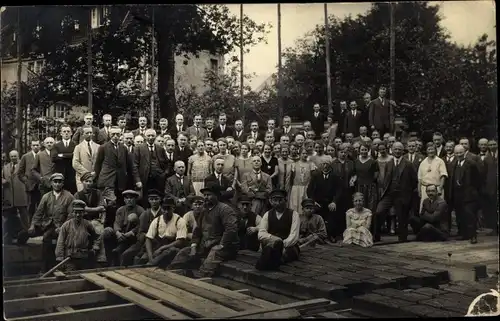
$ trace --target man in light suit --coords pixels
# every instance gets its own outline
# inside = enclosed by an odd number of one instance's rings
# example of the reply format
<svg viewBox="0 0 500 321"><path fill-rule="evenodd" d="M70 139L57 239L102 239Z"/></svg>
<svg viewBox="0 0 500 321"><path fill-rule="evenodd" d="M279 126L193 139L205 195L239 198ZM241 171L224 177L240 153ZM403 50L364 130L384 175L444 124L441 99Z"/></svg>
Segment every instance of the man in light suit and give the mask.
<svg viewBox="0 0 500 321"><path fill-rule="evenodd" d="M189 178L185 175L186 169L184 162L180 161L175 161L174 168L175 174L166 179L165 186L165 196L175 199L176 207L175 212L182 216L189 210L186 203L187 198L195 195L194 187L192 183Z"/></svg>
<svg viewBox="0 0 500 321"><path fill-rule="evenodd" d="M198 141L202 140L203 142L208 136L208 134L206 129L202 127L202 116L200 115L195 115L194 120L194 125L190 127L188 127L186 131L188 135L188 137L190 137L194 136L198 138Z"/></svg>
<svg viewBox="0 0 500 321"><path fill-rule="evenodd" d="M77 191L83 190L83 184L81 181L81 177L85 174L89 172L94 174L94 166L96 159L99 144L95 143L92 139L92 132L90 128L85 128L83 132L84 140L79 144L75 147L72 160L72 166L76 173L75 177L76 183Z"/></svg>
<svg viewBox="0 0 500 321"><path fill-rule="evenodd" d="M74 149L76 145L71 139L71 127L68 125L61 125L61 134L62 140L54 144L54 148L51 152L52 160L54 164L54 171L62 174L65 178L64 186L63 188L68 191L72 194L76 193L76 189L75 172L72 166L72 161Z"/></svg>
<svg viewBox="0 0 500 321"><path fill-rule="evenodd" d="M33 175L32 170L35 162L36 156L40 149L40 145L39 141L35 140L31 142L31 151L28 152L21 157L17 174L20 181L24 183L27 194L28 200L28 213L30 218L32 217L41 198L40 191L38 187L38 183L35 176Z"/></svg>
<svg viewBox="0 0 500 321"><path fill-rule="evenodd" d="M252 199L252 211L256 214L261 216L265 213L266 209L266 205L269 193L272 191L272 181L270 175L267 174L261 171L261 167L262 163L260 156L252 156L252 164L253 170L244 174L240 179L242 192L253 198Z"/></svg>
<svg viewBox="0 0 500 321"><path fill-rule="evenodd" d="M380 87L379 92L379 97L371 101L369 107L369 122L372 131L376 130L380 132L380 135L384 135L386 133L392 133L394 129L394 116L393 103L386 98L386 87Z"/></svg>
<svg viewBox="0 0 500 321"><path fill-rule="evenodd" d="M36 179L39 185L40 195L42 196L51 190L52 188L50 179L51 175L55 173L54 169L54 165L52 159L51 154L55 141L53 137L47 137L44 141L45 150L37 153L34 164L32 170L32 174Z"/></svg>

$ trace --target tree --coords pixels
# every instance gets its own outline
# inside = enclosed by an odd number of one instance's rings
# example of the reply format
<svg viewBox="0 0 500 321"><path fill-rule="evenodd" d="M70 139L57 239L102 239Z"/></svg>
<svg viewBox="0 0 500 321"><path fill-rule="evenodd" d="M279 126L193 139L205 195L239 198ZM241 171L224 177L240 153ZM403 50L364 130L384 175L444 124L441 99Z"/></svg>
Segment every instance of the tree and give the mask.
<svg viewBox="0 0 500 321"><path fill-rule="evenodd" d="M462 134L473 135L473 129L490 123L497 103L482 97L492 97L491 91L496 87L496 78L492 75L496 69L496 54L493 43L482 37L475 47L464 48L450 42L448 33L441 27L438 7L425 2L409 2L395 4L396 63L395 67L397 114L404 117L412 130L439 130L451 136ZM390 81L389 8L387 4L375 3L366 15L350 16L341 21L332 16L329 20L330 28L328 32L330 40L332 86L335 100L360 100L365 91L375 96L379 86L388 85ZM286 104L296 118L304 116L303 108L317 102L326 106L325 25L318 25L315 29L297 42L296 46L285 51L283 72ZM470 122L454 109L456 105L473 116L474 122ZM480 100L484 110L480 113L473 113Z"/></svg>

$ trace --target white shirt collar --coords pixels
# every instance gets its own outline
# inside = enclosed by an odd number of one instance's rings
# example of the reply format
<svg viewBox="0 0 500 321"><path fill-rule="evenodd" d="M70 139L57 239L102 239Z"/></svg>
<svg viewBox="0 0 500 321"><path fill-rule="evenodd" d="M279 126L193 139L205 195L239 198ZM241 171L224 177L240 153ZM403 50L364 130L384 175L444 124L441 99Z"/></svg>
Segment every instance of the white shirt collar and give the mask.
<svg viewBox="0 0 500 321"><path fill-rule="evenodd" d="M59 195L60 197L60 195L62 192L63 191L57 192L53 190L54 191L52 191L54 196L57 198Z"/></svg>
<svg viewBox="0 0 500 321"><path fill-rule="evenodd" d="M66 140L62 139L64 140L62 140L65 145L69 145L69 144L71 140L70 139Z"/></svg>
<svg viewBox="0 0 500 321"><path fill-rule="evenodd" d="M35 156L37 155L38 154L33 151L31 151L34 156Z"/></svg>

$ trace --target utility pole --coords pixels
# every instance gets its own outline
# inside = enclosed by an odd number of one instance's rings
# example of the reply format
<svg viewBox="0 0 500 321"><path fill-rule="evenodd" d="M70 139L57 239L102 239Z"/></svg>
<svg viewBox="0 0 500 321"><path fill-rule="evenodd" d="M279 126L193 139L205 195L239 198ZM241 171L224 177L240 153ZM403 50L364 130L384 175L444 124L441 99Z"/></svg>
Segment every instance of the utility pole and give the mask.
<svg viewBox="0 0 500 321"><path fill-rule="evenodd" d="M20 23L21 21L21 7L17 7L17 26L16 30L17 46L17 83L16 106L16 118L15 122L16 126L15 132L16 132L15 144L15 148L21 153L23 153L22 148L22 139L21 139L23 131L23 111L21 106L22 84L22 57L21 48L22 50L21 27Z"/></svg>
<svg viewBox="0 0 500 321"><path fill-rule="evenodd" d="M277 4L278 26L278 114L279 120L278 122L281 126L283 115L283 100L282 79L282 62L281 55L282 51L281 40L281 8L280 3Z"/></svg>
<svg viewBox="0 0 500 321"><path fill-rule="evenodd" d="M240 4L240 108L241 118L244 124L245 120L244 98L244 45L243 40L244 42L243 31L243 4Z"/></svg>
<svg viewBox="0 0 500 321"><path fill-rule="evenodd" d="M88 72L87 70L88 76L87 75L88 84L88 106L92 113L93 113L93 81L92 50L92 12L93 7L89 5L89 14L88 33L87 38L88 36L87 57L87 66Z"/></svg>
<svg viewBox="0 0 500 321"><path fill-rule="evenodd" d="M390 99L394 101L395 99L395 92L394 94L395 88L395 28L394 23L395 25L395 19L394 15L395 13L395 9L394 7L395 3L391 2L390 3L390 58Z"/></svg>
<svg viewBox="0 0 500 321"><path fill-rule="evenodd" d="M155 83L154 85L155 79L155 8L153 4L152 10L152 14L151 37L151 66L151 93L150 102L151 112L150 119L151 123L150 127L152 128L154 127L155 109Z"/></svg>
<svg viewBox="0 0 500 321"><path fill-rule="evenodd" d="M328 18L327 3L325 3L324 6L325 33L325 41L326 63L326 72L327 90L327 94L328 112L332 114L333 114L333 107L332 96L331 81L330 58L330 42L329 35L330 37Z"/></svg>

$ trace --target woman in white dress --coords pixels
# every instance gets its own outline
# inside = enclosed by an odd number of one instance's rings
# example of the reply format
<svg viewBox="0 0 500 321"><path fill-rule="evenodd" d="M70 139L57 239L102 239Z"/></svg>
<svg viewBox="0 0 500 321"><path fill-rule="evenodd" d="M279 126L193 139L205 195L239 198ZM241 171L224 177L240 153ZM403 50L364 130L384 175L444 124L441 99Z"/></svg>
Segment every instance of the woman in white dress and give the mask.
<svg viewBox="0 0 500 321"><path fill-rule="evenodd" d="M358 192L353 195L353 200L354 208L349 209L346 214L346 229L343 234L344 239L343 244L352 244L364 247L371 247L373 244L373 237L370 231L370 227L372 219L372 212L368 209L364 207L364 195Z"/></svg>
<svg viewBox="0 0 500 321"><path fill-rule="evenodd" d="M435 145L431 141L427 145L427 157L420 163L417 176L418 176L418 188L419 196L421 199L420 206L420 210L422 209L422 205L424 200L428 198L426 192L426 187L430 185L434 185L438 187L438 194L442 197L444 197L443 192L443 188L445 180L448 176L445 162L440 158L436 154L436 149Z"/></svg>

